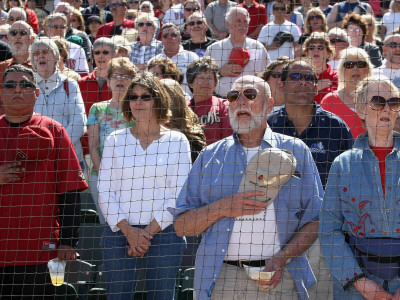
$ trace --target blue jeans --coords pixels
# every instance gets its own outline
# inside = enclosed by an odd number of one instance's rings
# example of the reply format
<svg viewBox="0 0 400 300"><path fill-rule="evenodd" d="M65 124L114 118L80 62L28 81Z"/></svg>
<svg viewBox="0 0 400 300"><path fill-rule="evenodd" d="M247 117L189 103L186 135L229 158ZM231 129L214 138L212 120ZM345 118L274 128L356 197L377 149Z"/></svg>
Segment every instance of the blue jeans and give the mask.
<svg viewBox="0 0 400 300"><path fill-rule="evenodd" d="M111 300L118 299L133 299L136 288L139 273L142 267L145 271L145 274L148 300L170 300L174 298L174 290L176 279L186 245L184 239L177 236L172 224L161 232L155 235L151 241L151 245L143 258L137 257L132 257L127 255L128 246L126 238L121 231L114 232L108 227L104 230L101 242L103 258L104 263L103 268L106 280L107 299ZM133 226L143 228L146 226Z"/></svg>

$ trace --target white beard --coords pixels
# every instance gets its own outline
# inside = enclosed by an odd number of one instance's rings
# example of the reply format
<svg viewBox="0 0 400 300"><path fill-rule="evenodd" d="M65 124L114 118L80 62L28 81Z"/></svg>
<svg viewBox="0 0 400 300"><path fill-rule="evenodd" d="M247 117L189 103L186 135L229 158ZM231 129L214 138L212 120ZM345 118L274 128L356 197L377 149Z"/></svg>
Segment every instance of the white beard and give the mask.
<svg viewBox="0 0 400 300"><path fill-rule="evenodd" d="M267 105L264 105L262 114L260 115L254 114L250 109L246 108L238 108L233 113L229 107L229 117L231 126L234 131L238 134L244 134L248 133L257 128L261 127L267 109ZM237 111L240 111L249 113L251 118L249 122L243 123L245 122L239 122L237 119Z"/></svg>

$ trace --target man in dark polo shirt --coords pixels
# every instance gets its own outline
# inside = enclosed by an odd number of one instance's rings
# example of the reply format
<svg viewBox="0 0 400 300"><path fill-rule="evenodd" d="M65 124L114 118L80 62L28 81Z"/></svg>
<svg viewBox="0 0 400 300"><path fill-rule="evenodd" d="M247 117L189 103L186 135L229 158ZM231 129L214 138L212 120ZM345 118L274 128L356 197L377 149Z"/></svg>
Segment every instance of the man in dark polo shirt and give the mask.
<svg viewBox="0 0 400 300"><path fill-rule="evenodd" d="M316 73L312 65L303 59L288 63L282 70L281 83L286 104L268 116L268 123L274 132L280 133L299 138L310 148L313 157L318 169L322 184L325 187L331 164L338 155L352 147L354 140L349 128L341 118L321 108L318 104L313 101L318 89Z"/></svg>

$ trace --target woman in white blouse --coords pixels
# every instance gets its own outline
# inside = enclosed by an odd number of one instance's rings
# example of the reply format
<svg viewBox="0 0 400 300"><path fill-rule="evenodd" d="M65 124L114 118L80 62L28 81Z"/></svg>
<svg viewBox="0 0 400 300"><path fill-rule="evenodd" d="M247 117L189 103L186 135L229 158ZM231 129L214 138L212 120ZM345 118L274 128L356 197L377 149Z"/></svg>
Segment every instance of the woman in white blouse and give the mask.
<svg viewBox="0 0 400 300"><path fill-rule="evenodd" d="M160 81L150 73L145 73L132 80L122 103L123 116L128 122L135 121L135 127L118 130L109 135L105 143L98 181L99 205L108 225L103 234L102 241L104 268L107 284L106 288L108 299L132 299L141 267L146 271L147 299L173 299L175 280L185 248L185 241L176 235L173 225L173 216L168 212L167 207L175 207L176 198L189 172L191 163L189 142L182 133L168 129L165 125L168 123L170 114L169 107L170 99Z"/></svg>

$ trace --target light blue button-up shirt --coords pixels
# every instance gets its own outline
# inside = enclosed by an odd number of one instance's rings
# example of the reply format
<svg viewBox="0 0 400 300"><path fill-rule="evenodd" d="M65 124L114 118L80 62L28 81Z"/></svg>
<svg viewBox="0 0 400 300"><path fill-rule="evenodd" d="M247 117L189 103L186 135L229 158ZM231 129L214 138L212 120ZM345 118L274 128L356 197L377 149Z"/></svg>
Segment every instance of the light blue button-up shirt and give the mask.
<svg viewBox="0 0 400 300"><path fill-rule="evenodd" d="M300 228L309 222L319 218L319 212L323 195L323 191L318 172L308 147L301 140L273 132L267 127L261 146L262 149L273 147L290 150L297 159L297 166L296 171L300 174L300 178L293 177L283 186L274 202L277 226L282 248L297 233ZM234 135L211 145L204 149L194 164L187 180L178 198L176 208L174 212L175 216L188 210L198 208L209 204L229 195L237 193L241 181L247 166L246 154L235 133ZM197 253L195 266L196 270L194 286L198 300L209 299L226 255L235 218L222 218L204 232L202 240ZM290 261L286 267L294 279L301 299L307 299L307 289L317 281L304 254Z"/></svg>

